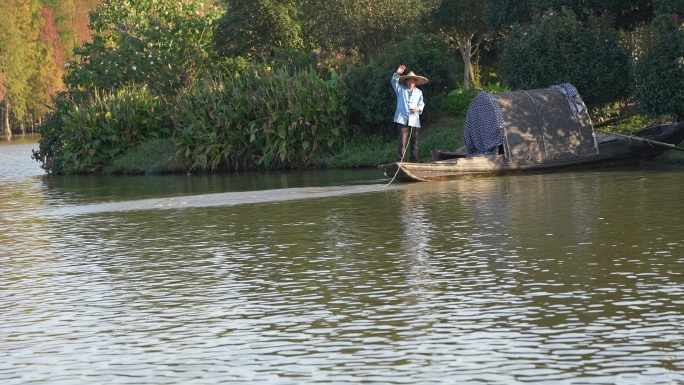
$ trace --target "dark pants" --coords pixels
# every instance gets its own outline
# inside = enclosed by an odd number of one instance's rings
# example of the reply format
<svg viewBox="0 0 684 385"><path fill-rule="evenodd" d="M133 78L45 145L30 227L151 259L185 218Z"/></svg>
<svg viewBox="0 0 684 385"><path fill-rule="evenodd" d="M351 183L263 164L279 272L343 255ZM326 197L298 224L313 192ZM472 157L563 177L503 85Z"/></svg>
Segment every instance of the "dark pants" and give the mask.
<svg viewBox="0 0 684 385"><path fill-rule="evenodd" d="M417 162L418 158L418 128L412 127L405 125L397 123L397 136L398 140L397 151L397 163L405 159L405 151L407 151L407 139L410 143L409 156L409 162Z"/></svg>

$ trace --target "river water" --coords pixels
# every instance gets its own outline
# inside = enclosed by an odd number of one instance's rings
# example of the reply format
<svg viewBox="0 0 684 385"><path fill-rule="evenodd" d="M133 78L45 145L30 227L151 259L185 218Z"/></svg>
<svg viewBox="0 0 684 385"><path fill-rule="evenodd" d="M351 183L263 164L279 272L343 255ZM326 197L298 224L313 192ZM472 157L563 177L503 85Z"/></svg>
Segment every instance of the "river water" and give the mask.
<svg viewBox="0 0 684 385"><path fill-rule="evenodd" d="M30 156L36 140L0 142L0 384L639 384L684 384L684 166L645 165L628 168L486 178L417 184L392 184L377 170L128 177L46 176Z"/></svg>

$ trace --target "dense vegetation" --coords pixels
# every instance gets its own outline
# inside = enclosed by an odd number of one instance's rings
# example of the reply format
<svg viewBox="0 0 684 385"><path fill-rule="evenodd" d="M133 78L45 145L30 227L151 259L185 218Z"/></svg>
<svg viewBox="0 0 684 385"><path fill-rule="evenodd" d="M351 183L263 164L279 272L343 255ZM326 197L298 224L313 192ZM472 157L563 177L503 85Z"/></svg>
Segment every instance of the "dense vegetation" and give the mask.
<svg viewBox="0 0 684 385"><path fill-rule="evenodd" d="M544 88L554 84L571 83L576 87L589 107L597 107L626 98L631 84L631 66L628 48L620 44L618 32L611 28L606 18L590 18L583 23L578 20L574 12L569 9L558 13L554 11L545 12L531 20L531 23L524 26L517 24L511 30L499 58L501 71L506 74L506 84L513 89L527 89Z"/></svg>
<svg viewBox="0 0 684 385"><path fill-rule="evenodd" d="M684 70L684 32L677 14L670 15L660 15L653 23L646 38L646 44L647 48L636 64L636 77L639 81L636 97L644 111L651 115L674 114L680 117L684 115L684 78L681 74Z"/></svg>
<svg viewBox="0 0 684 385"><path fill-rule="evenodd" d="M639 106L641 113L660 118L683 118L681 86L684 81L684 43L681 14L684 10L684 0L589 0L580 2L557 0L423 0L407 3L403 0L213 0L104 0L96 7L84 0L8 0L0 3L0 12L15 15L0 37L0 114L5 132L12 126L17 133L39 121L41 137L40 149L34 154L48 172L95 172L126 171L122 158L153 149L169 163L154 169L207 171L267 168L292 168L327 165L351 147L391 140L391 117L395 102L388 78L399 63L431 79L423 88L428 104L424 118L428 124L442 114L462 115L477 91L544 87L565 82L574 83L586 101L595 122L619 116L626 106ZM93 6L88 32L68 13ZM127 171L147 169L136 166Z"/></svg>

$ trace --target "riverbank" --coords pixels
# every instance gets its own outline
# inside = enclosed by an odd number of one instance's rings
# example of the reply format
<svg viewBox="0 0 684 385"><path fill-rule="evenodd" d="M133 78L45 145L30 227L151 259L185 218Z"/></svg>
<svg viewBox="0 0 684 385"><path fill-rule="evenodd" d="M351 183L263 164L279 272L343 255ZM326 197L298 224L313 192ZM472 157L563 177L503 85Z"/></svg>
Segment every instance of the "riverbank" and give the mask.
<svg viewBox="0 0 684 385"><path fill-rule="evenodd" d="M128 152L114 158L110 165L103 168L102 174L152 174L187 173L193 168L190 161L178 153L176 144L172 138L149 140ZM346 139L341 151L333 154L312 159L307 167L314 169L346 169L371 168L394 159L396 151L396 138L392 129L386 132L372 135L362 135L352 136ZM462 146L462 135L465 118L449 116L441 116L425 123L419 134L419 150L421 162L431 161L430 150L435 149L455 149Z"/></svg>
<svg viewBox="0 0 684 385"><path fill-rule="evenodd" d="M101 174L108 175L135 175L180 174L191 173L192 163L178 152L176 143L173 138L147 140L125 154L117 155L110 164L103 168ZM352 136L346 140L342 150L334 154L313 159L307 167L309 169L350 169L373 168L394 159L396 148L396 139L393 131L388 129L387 132L371 135ZM462 137L465 118L446 115L442 115L425 123L419 134L419 150L421 162L431 162L431 149L455 149L463 146ZM649 125L651 121L631 119L601 127L601 130L608 130L623 133L628 133ZM662 163L684 163L684 152L668 151L655 160ZM37 135L30 135L28 140L36 140ZM192 171L192 173L202 173L202 171Z"/></svg>
<svg viewBox="0 0 684 385"><path fill-rule="evenodd" d="M148 174L187 173L193 168L191 162L178 154L173 139L156 139L143 143L131 151L115 158L111 164L103 169L103 174L121 174L125 175ZM393 132L386 132L381 134L352 136L346 140L342 150L334 154L314 159L309 163L308 168L315 169L348 169L371 168L394 159L396 148L396 139ZM443 115L425 123L420 132L419 141L420 162L427 162L431 160L430 151L434 149L455 149L463 146L462 136L465 118ZM640 119L630 119L600 128L606 130L627 133L649 125L651 122ZM668 151L656 160L663 163L684 163L684 152Z"/></svg>

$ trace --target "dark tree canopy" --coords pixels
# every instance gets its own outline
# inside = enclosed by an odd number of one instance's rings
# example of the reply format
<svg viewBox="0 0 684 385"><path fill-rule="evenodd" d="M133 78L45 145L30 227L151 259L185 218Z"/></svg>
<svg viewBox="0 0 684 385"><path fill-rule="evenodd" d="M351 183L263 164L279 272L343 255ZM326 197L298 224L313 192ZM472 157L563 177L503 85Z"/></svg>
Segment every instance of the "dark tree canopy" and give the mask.
<svg viewBox="0 0 684 385"><path fill-rule="evenodd" d="M572 10L579 16L593 15L600 16L608 16L612 18L615 28L630 31L644 23L649 23L653 17L653 11L652 0L585 0L579 1L555 0L554 8L567 7Z"/></svg>
<svg viewBox="0 0 684 385"><path fill-rule="evenodd" d="M655 14L669 14L676 13L680 15L680 18L684 13L684 0L653 0L653 6Z"/></svg>
<svg viewBox="0 0 684 385"><path fill-rule="evenodd" d="M485 5L483 11L482 19L488 30L493 35L505 31L510 30L514 24L526 24L541 10L549 9L553 4L554 0L485 0Z"/></svg>
<svg viewBox="0 0 684 385"><path fill-rule="evenodd" d="M302 13L306 15L305 26L308 34L322 48L336 50L342 48L356 50L363 58L367 62L374 60L393 43L405 40L411 36L421 32L425 24L427 15L435 6L438 0L420 0L414 1L401 0L301 0Z"/></svg>
<svg viewBox="0 0 684 385"><path fill-rule="evenodd" d="M302 32L300 12L295 1L289 0L225 0L226 11L219 23L215 39L217 51L220 55L230 57L241 56L249 58L263 58L271 47L285 49L302 50L305 46L305 42Z"/></svg>
<svg viewBox="0 0 684 385"><path fill-rule="evenodd" d="M617 32L610 27L605 19L591 18L582 24L571 10L559 14L550 10L526 26L515 25L504 44L500 59L500 66L506 84L512 89L527 89L544 88L562 83L572 83L579 91L589 108L596 107L619 100L628 94L632 81L629 51L620 44Z"/></svg>
<svg viewBox="0 0 684 385"><path fill-rule="evenodd" d="M645 51L636 65L635 71L638 82L636 95L641 107L647 114L655 116L664 115L673 115L684 119L684 94L681 90L684 86L684 30L681 26L683 21L679 18L664 14L657 18L649 29Z"/></svg>
<svg viewBox="0 0 684 385"><path fill-rule="evenodd" d="M487 0L483 15L483 20L491 33L509 30L515 23L526 24L542 12L552 9L558 12L565 8L573 10L578 17L583 19L591 15L602 16L610 16L614 23L614 28L630 31L642 23L648 23L653 19L654 9L652 0L526 0ZM671 0L655 0L665 3ZM679 2L683 0L673 0Z"/></svg>

